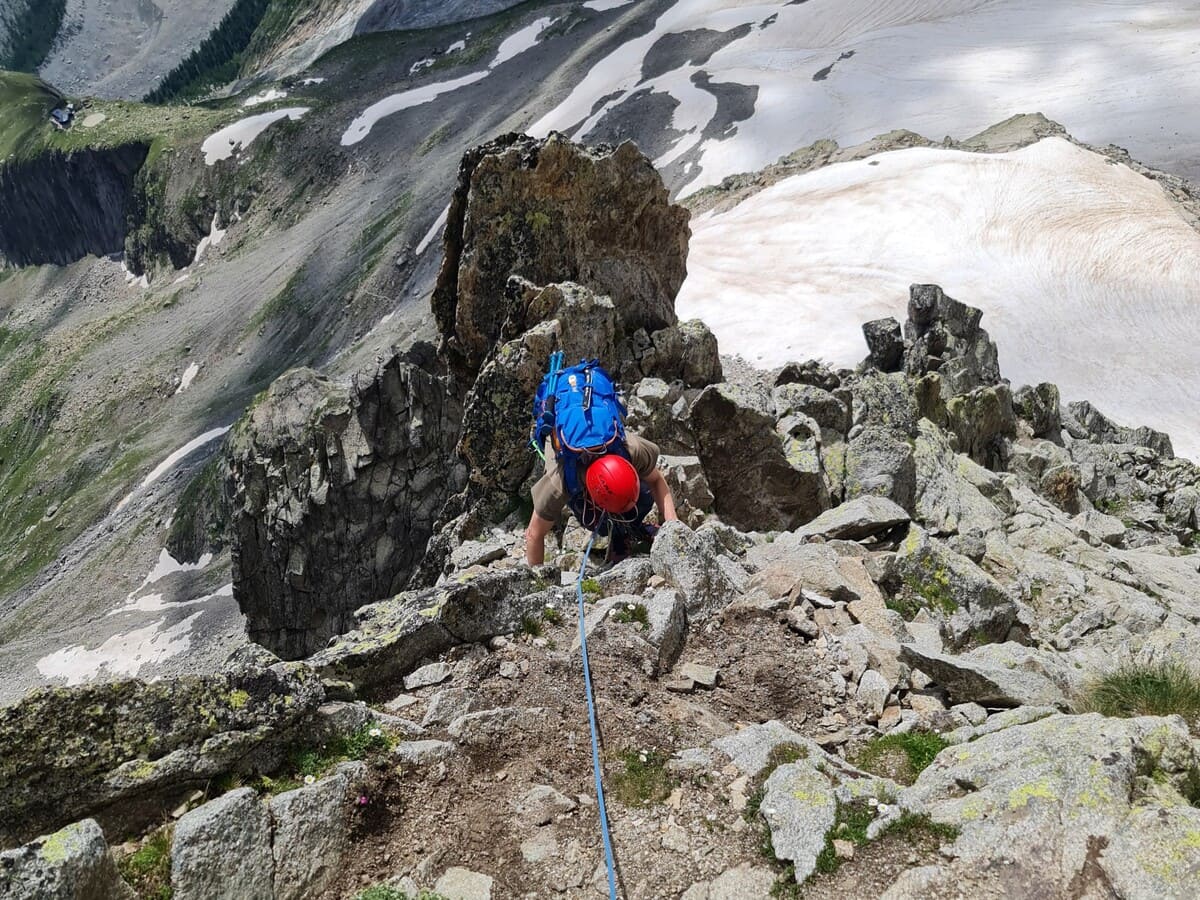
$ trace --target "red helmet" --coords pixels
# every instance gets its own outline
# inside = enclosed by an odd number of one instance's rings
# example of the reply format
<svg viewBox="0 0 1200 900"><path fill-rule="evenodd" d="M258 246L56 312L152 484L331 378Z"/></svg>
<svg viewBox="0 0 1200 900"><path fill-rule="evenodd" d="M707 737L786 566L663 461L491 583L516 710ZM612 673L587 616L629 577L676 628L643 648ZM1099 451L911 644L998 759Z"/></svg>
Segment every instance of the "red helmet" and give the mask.
<svg viewBox="0 0 1200 900"><path fill-rule="evenodd" d="M636 505L640 489L640 478L630 462L620 456L608 454L593 462L586 470L585 480L588 493L595 504L608 513L619 514L627 512Z"/></svg>

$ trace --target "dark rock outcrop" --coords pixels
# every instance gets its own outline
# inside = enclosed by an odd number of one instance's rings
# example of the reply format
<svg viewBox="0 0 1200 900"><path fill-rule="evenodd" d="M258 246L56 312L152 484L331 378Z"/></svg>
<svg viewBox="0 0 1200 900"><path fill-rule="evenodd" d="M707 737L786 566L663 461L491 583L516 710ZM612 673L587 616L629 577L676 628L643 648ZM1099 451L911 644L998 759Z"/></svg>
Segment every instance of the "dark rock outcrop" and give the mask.
<svg viewBox="0 0 1200 900"><path fill-rule="evenodd" d="M576 282L611 297L626 331L651 333L675 324L674 299L686 275L689 212L670 203L666 188L650 161L631 143L585 148L555 134L544 141L511 133L469 151L462 160L444 234L445 255L432 300L434 314L454 369L474 375L501 334L506 309L498 301L510 276L517 275L541 285L566 281Z"/></svg>
<svg viewBox="0 0 1200 900"><path fill-rule="evenodd" d="M470 151L463 160L444 238L445 256L431 304L441 335L441 349L390 360L346 389L305 371L283 376L239 426L229 442L235 596L247 616L250 635L287 659L307 655L350 627L354 609L439 578L454 547L512 509L536 459L527 446L531 399L551 353L562 349L570 361L596 356L628 383L650 375L697 389L722 376L715 338L701 322L677 323L673 299L685 275L688 212L670 203L660 176L634 146L584 148L555 135L543 141L512 134Z"/></svg>
<svg viewBox="0 0 1200 900"><path fill-rule="evenodd" d="M304 369L284 374L238 425L229 441L229 490L233 506L233 568L235 597L246 615L250 637L285 658L303 657L326 645L330 637L348 629L355 608L400 591L421 557L443 503L463 482L454 454L462 408L443 380L421 366L421 349L391 359L372 377L359 378L346 388Z"/></svg>
<svg viewBox="0 0 1200 900"><path fill-rule="evenodd" d="M15 265L68 264L90 254L104 255L122 252L126 238L136 175L149 153L148 144L136 143L108 149L93 149L68 153L48 152L28 162L0 166L0 257Z"/></svg>
<svg viewBox="0 0 1200 900"><path fill-rule="evenodd" d="M267 669L243 669L223 675L166 679L151 683L133 680L75 688L38 690L16 705L0 710L0 745L6 749L0 759L0 844L12 846L86 815L94 816L113 839L154 823L183 794L224 773L277 757L290 737L289 729L315 710L324 697L319 679L309 671L278 666Z"/></svg>
<svg viewBox="0 0 1200 900"><path fill-rule="evenodd" d="M789 530L809 521L829 507L831 502L823 475L818 448L819 434L780 433L769 398L724 382L707 388L694 400L690 412L690 425L696 436L699 455L715 499L715 508L722 519L743 530Z"/></svg>

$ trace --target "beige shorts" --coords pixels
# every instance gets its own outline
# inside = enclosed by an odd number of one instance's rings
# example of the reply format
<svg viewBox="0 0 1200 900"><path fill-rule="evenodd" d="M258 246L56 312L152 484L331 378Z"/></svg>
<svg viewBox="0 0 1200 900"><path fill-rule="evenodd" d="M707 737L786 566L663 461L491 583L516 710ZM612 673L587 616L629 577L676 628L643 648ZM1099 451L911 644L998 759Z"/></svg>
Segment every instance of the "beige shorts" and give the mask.
<svg viewBox="0 0 1200 900"><path fill-rule="evenodd" d="M557 458L548 444L545 448L547 469L531 490L534 508L538 516L549 521L556 522L567 504L569 499ZM660 448L652 442L627 431L627 447L630 459L639 476L644 481L656 469Z"/></svg>

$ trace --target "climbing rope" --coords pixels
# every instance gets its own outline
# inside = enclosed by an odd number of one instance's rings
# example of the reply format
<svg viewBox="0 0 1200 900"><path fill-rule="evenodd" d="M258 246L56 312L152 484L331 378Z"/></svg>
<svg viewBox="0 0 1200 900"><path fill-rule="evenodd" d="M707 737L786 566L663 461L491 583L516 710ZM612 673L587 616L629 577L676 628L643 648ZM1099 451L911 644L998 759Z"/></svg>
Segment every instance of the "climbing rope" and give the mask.
<svg viewBox="0 0 1200 900"><path fill-rule="evenodd" d="M605 855L610 900L617 900L615 867L608 821L604 796L599 755L599 742L586 639L585 612L583 589L584 577L589 556L596 536L594 531L583 555L577 582L577 591L579 630L590 727L594 776Z"/></svg>

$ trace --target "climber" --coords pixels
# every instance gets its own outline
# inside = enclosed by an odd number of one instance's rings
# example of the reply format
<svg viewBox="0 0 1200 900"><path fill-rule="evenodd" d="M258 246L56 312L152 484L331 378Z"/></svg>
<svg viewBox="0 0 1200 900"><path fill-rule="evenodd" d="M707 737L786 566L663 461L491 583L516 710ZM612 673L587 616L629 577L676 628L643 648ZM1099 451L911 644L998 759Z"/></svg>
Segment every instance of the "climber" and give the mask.
<svg viewBox="0 0 1200 900"><path fill-rule="evenodd" d="M526 532L526 560L531 566L544 563L545 539L557 522L564 508L570 508L583 527L609 538L608 561L614 563L628 555L633 544L653 537L657 529L642 520L656 506L661 523L677 518L671 491L657 465L659 448L652 442L624 430L624 405L610 377L595 359L563 370L561 351L551 357L550 371L543 380L535 399L531 443L545 460L547 469L532 489L533 510Z"/></svg>

